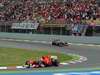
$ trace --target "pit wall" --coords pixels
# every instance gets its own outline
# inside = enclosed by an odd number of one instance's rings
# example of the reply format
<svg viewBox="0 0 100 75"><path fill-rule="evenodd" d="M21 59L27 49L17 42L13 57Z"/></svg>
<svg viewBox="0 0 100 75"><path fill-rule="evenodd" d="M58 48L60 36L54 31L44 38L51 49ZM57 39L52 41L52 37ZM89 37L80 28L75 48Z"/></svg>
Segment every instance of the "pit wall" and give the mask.
<svg viewBox="0 0 100 75"><path fill-rule="evenodd" d="M50 35L36 34L26 34L12 33L0 33L0 38L5 39L17 39L26 40L39 41L48 41L49 42L55 39L60 39L67 42L72 43L79 43L86 44L84 43L89 44L100 44L100 37L92 37L78 36L68 36L54 35Z"/></svg>

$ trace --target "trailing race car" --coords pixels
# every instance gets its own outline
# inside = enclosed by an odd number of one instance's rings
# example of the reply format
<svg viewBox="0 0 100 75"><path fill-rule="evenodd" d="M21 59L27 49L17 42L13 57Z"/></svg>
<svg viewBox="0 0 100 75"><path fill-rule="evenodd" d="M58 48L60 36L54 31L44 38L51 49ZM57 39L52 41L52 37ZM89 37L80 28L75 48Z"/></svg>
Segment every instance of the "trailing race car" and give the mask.
<svg viewBox="0 0 100 75"><path fill-rule="evenodd" d="M59 66L59 64L58 57L56 56L42 56L40 60L36 61L33 60L29 60L25 62L25 66L23 67L30 68L35 68L44 67L48 67L55 66L55 67Z"/></svg>
<svg viewBox="0 0 100 75"><path fill-rule="evenodd" d="M59 47L68 46L68 43L66 42L64 42L58 39L57 39L53 41L52 40L52 45L59 46Z"/></svg>

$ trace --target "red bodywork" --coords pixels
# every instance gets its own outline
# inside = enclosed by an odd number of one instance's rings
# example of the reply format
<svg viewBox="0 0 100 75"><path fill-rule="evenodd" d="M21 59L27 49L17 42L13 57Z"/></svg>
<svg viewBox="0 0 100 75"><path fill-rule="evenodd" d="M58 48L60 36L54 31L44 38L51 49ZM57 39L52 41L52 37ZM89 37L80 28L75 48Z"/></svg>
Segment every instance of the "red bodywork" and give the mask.
<svg viewBox="0 0 100 75"><path fill-rule="evenodd" d="M44 63L46 65L52 65L52 63L51 56L42 56L40 61ZM25 64L33 66L34 65L38 65L38 61L30 60L29 60L25 62L27 63Z"/></svg>
<svg viewBox="0 0 100 75"><path fill-rule="evenodd" d="M52 65L52 63L51 56L42 56L41 61L46 65Z"/></svg>

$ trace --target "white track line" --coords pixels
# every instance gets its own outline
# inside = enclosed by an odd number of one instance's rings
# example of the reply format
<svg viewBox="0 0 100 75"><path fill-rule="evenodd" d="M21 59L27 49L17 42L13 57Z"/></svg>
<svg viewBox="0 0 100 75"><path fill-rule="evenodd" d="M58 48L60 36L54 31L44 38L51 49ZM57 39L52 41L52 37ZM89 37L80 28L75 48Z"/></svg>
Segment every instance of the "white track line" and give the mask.
<svg viewBox="0 0 100 75"><path fill-rule="evenodd" d="M8 68L6 67L0 67L0 70L6 70Z"/></svg>
<svg viewBox="0 0 100 75"><path fill-rule="evenodd" d="M87 44L75 43L67 43L71 45L83 46L81 45L93 47L94 46L100 47L100 45L92 44Z"/></svg>
<svg viewBox="0 0 100 75"><path fill-rule="evenodd" d="M87 58L83 56L78 56L81 58L78 60L76 60L65 63L65 62L59 64L63 65L66 65L75 64L79 62L81 63L88 60L87 59ZM14 41L20 41L21 42L22 41L27 42L40 43L47 44L51 44L53 42L41 41L37 41L25 40L13 39L0 39L1 40ZM26 67L20 66L16 66L13 68L18 69L24 69ZM92 46L96 46L94 45L79 44L75 44L76 45L81 45ZM8 67L0 67L0 70L4 69L8 69ZM75 56L75 54L68 54L71 55ZM75 43L68 43L73 45L75 45L73 44ZM9 66L9 68L10 68L10 67Z"/></svg>
<svg viewBox="0 0 100 75"><path fill-rule="evenodd" d="M4 40L13 41L22 41L27 42L40 43L47 44L51 44L53 42L43 41L37 41L25 40L13 39L0 39L0 40ZM67 43L70 45L76 45L80 46L85 45L83 46L88 46L93 47L91 46L96 46L100 47L100 45L91 44L87 44L75 43Z"/></svg>

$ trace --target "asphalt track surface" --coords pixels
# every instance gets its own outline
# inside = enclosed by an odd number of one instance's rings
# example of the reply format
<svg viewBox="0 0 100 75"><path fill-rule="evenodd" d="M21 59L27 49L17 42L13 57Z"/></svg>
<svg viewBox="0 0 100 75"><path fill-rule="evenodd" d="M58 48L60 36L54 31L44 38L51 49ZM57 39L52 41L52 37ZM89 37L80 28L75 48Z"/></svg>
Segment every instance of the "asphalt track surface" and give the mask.
<svg viewBox="0 0 100 75"><path fill-rule="evenodd" d="M47 52L56 50L57 52L70 53L77 54L82 56L87 57L88 60L84 62L81 63L71 64L64 67L71 69L80 68L94 68L99 67L100 69L100 47L98 46L94 46L80 45L82 46L74 45L70 45L65 47L61 47L53 46L49 44L45 44L35 43L29 43L23 42L9 41L0 40L0 47L7 47L18 48L22 48L32 50L36 49L41 50L47 50L49 51Z"/></svg>

